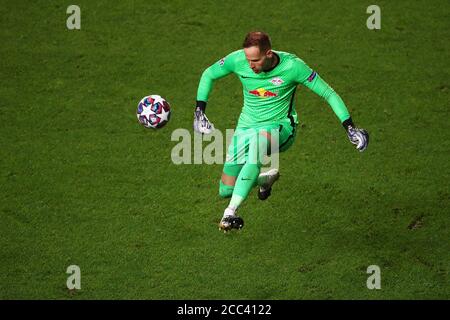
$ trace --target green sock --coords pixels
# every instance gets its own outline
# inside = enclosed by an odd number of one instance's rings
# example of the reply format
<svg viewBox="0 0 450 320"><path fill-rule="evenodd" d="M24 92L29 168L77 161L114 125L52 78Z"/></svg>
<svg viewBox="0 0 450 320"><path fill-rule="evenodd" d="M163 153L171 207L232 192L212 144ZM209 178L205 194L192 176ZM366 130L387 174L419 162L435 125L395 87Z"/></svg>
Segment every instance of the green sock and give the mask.
<svg viewBox="0 0 450 320"><path fill-rule="evenodd" d="M236 208L236 210L247 197L251 190L256 184L260 171L260 167L256 164L246 163L243 167L240 173L237 178L235 186L230 203L230 207Z"/></svg>

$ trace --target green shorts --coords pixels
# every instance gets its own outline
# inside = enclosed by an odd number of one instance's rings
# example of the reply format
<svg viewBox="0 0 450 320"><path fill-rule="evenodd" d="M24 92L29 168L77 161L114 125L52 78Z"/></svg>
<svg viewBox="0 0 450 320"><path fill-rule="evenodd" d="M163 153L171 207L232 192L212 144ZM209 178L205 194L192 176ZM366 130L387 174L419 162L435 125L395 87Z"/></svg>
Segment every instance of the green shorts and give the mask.
<svg viewBox="0 0 450 320"><path fill-rule="evenodd" d="M237 128L231 140L227 154L225 164L242 164L250 162L250 163L261 164L263 157L276 153L286 151L294 142L296 134L295 125L292 125L289 119L288 119L252 128Z"/></svg>

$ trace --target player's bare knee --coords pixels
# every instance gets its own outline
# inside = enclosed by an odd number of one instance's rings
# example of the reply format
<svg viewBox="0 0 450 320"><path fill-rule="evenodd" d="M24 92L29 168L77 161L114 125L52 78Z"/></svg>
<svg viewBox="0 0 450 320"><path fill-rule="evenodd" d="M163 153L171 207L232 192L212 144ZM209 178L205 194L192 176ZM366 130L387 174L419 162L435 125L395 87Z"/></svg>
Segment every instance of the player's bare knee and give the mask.
<svg viewBox="0 0 450 320"><path fill-rule="evenodd" d="M235 176L231 176L224 173L222 173L221 182L223 184L227 186L229 186L234 187L234 186L236 182L236 178Z"/></svg>

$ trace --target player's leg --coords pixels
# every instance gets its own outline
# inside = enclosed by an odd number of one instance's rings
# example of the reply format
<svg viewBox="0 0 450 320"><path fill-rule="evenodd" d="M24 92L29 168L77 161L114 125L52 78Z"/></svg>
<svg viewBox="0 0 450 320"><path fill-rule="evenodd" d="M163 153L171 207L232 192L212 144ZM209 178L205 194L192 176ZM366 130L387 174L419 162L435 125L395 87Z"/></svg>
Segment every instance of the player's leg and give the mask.
<svg viewBox="0 0 450 320"><path fill-rule="evenodd" d="M246 151L245 163L237 179L235 188L230 204L230 208L238 208L247 197L253 187L259 184L259 178L263 159L270 153L271 128L265 128L251 129L250 130L248 145Z"/></svg>
<svg viewBox="0 0 450 320"><path fill-rule="evenodd" d="M230 144L227 151L226 160L223 169L221 179L219 183L219 195L223 198L227 198L231 197L234 189L236 180L242 168L244 163L243 161L239 161L245 153L245 144L242 143L242 139L240 137L244 134L243 130L237 129L233 136Z"/></svg>
<svg viewBox="0 0 450 320"><path fill-rule="evenodd" d="M238 209L248 196L252 188L258 184L260 187L260 193L267 198L270 193L273 183L278 179L279 175L277 170L272 170L264 174L260 175L262 159L271 153L279 152L278 146L280 142L284 145L288 141L287 137L294 131L283 130L283 126L277 124L263 128L242 130L236 132L228 151L228 158L233 162L224 164L224 170L221 181L221 189L220 194L224 197L229 197L231 192L231 199L227 208L225 209L223 217L219 225L219 229L226 230L233 228L240 229L243 225L243 220L235 214ZM279 136L281 132L281 140Z"/></svg>
<svg viewBox="0 0 450 320"><path fill-rule="evenodd" d="M266 135L267 139L270 144L268 150L268 154L273 154L283 152L287 150L293 143L295 139L295 126L292 126L290 122L285 121L278 124L278 127L266 131L261 133ZM258 198L261 200L266 200L271 194L272 187L275 182L279 179L280 175L279 171L276 167L266 172L260 174L257 181L259 187L258 194Z"/></svg>
<svg viewBox="0 0 450 320"><path fill-rule="evenodd" d="M237 229L243 226L243 220L236 215L237 210L247 197L253 187L257 185L257 181L261 167L261 157L266 156L267 144L266 137L259 137L259 131L254 129L247 129L244 134L240 135L240 139L239 144L240 148L236 154L243 155L243 159L237 159L238 162L244 162L237 177L234 181L234 187L229 205L225 210L222 220L219 226L222 230L227 230L226 227L234 228L232 224L228 222L238 218L242 225L237 225Z"/></svg>
<svg viewBox="0 0 450 320"><path fill-rule="evenodd" d="M227 160L224 165L219 188L219 195L224 198L232 197L238 177L244 166L243 156L245 155L245 143L242 138L245 134L243 130L238 129L233 136L232 140L228 149ZM227 207L219 224L219 229L226 231L233 228L240 229L243 225L242 219L236 215L236 209L232 209Z"/></svg>
<svg viewBox="0 0 450 320"><path fill-rule="evenodd" d="M228 198L232 196L237 178L243 167L243 164L235 164L225 163L220 183L219 192L220 196L224 198ZM223 216L219 224L219 229L226 231L234 228L237 229L241 229L243 226L243 220L236 215L236 210L231 210L228 206L224 212Z"/></svg>
<svg viewBox="0 0 450 320"><path fill-rule="evenodd" d="M233 191L235 187L236 180L243 166L244 165L237 164L225 163L224 166L220 182L219 183L219 195L223 198L228 198L232 196Z"/></svg>
<svg viewBox="0 0 450 320"><path fill-rule="evenodd" d="M229 213L234 213L245 200L253 187L255 186L260 172L260 165L248 162L244 165L239 175L236 180L236 182L228 208L227 208Z"/></svg>
<svg viewBox="0 0 450 320"><path fill-rule="evenodd" d="M270 195L272 185L278 180L279 176L279 172L277 168L274 168L266 172L259 174L257 181L258 186L260 187L258 193L258 198L263 200L267 199ZM259 135L267 140L267 155L278 153L279 139L279 127L272 127L260 131Z"/></svg>
<svg viewBox="0 0 450 320"><path fill-rule="evenodd" d="M241 170L235 182L235 186L232 194L231 199L229 204L225 210L221 221L219 224L219 229L226 231L234 228L237 229L241 229L243 226L243 219L237 215L237 212L239 207L247 197L251 189L256 185L256 181L258 177L260 171L260 167L256 164L247 163L243 165Z"/></svg>

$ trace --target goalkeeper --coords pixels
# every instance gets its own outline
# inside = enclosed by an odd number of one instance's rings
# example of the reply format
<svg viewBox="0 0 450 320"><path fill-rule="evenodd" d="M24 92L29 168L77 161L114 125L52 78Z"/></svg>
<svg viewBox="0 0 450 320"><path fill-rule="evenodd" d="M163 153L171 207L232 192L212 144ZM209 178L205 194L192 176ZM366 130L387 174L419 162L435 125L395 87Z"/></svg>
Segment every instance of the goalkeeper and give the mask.
<svg viewBox="0 0 450 320"><path fill-rule="evenodd" d="M231 199L219 224L220 229L226 231L234 228L239 229L243 227L243 220L237 214L238 209L253 187L259 186L258 198L264 200L269 197L274 183L279 178L279 171L275 168L261 174L262 158L274 150L282 152L288 149L295 140L298 118L294 105L294 96L298 84L302 84L327 101L344 128L350 141L361 152L365 150L369 141L369 135L365 130L356 128L342 99L318 74L294 54L272 50L269 36L263 32L249 32L244 40L243 49L233 52L209 67L203 72L198 87L196 108L194 115L194 130L200 133L209 134L214 130L214 126L208 119L205 113L206 106L214 81L231 73L237 74L243 87L244 104L238 122L237 127L229 147L220 182L219 193L222 197Z"/></svg>

